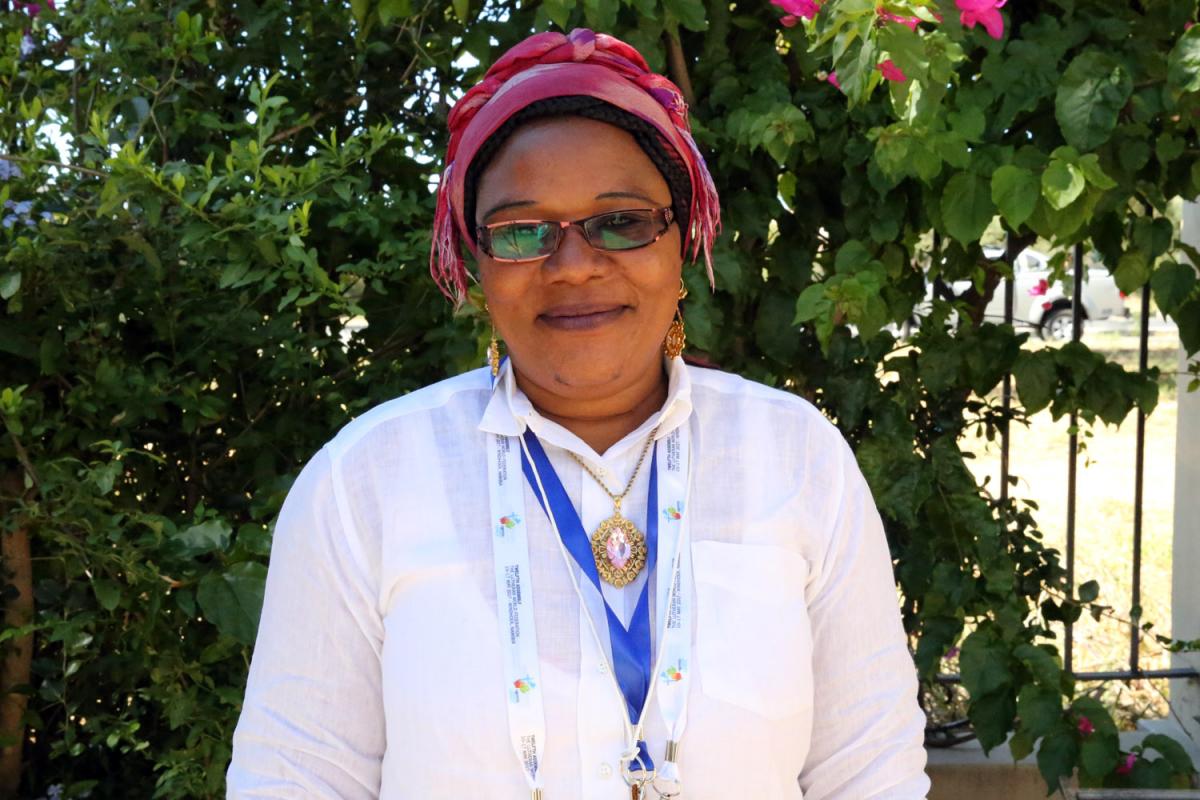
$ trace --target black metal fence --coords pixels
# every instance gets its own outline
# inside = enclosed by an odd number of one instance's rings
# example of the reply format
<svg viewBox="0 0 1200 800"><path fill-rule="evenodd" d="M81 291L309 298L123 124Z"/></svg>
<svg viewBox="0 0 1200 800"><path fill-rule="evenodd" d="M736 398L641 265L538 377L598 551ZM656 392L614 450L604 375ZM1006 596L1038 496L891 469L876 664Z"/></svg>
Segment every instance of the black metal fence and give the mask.
<svg viewBox="0 0 1200 800"><path fill-rule="evenodd" d="M1139 656L1140 634L1138 611L1141 606L1141 584L1146 413L1138 407L1136 422L1132 562L1131 617L1128 666L1123 669L1107 671L1074 672L1073 623L1065 622L1064 651L1064 670L1080 681L1103 681L1168 678L1200 678L1200 672L1192 668L1142 669ZM1067 593L1074 596L1076 543L1077 468L1079 448L1077 414L1071 412L1069 429L1066 540ZM1083 245L1078 243L1073 249L1071 302L1072 340L1078 342L1082 336L1084 317L1082 301L1085 269ZM937 746L948 746L974 738L965 719L929 728L926 743ZM1149 286L1141 290L1139 342L1139 369L1144 375L1148 368L1150 301ZM1019 254L1010 244L1003 257L1010 269L1010 277L1004 283L1004 322L1014 324L1015 272L1013 268ZM1001 433L1000 474L1000 494L1002 502L1008 499L1010 464L1010 432L1006 423ZM1006 416L1012 405L1012 377L1010 373L1004 377L1001 389L1001 400ZM943 674L937 677L939 683L952 684L961 682L961 675Z"/></svg>

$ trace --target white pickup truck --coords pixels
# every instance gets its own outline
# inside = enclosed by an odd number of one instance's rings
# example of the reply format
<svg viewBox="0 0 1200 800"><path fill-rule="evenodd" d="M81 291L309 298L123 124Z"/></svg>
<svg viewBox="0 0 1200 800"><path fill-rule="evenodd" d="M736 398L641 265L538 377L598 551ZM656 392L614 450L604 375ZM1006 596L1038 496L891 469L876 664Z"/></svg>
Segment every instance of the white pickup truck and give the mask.
<svg viewBox="0 0 1200 800"><path fill-rule="evenodd" d="M1015 282L1013 324L1036 328L1043 339L1067 340L1071 338L1071 295L1062 281L1050 282L1050 270L1047 256L1032 249L1026 249L1019 254L1014 265ZM1129 316L1122 296L1107 268L1093 259L1085 258L1086 271L1083 279L1082 306L1084 320L1102 320L1114 316ZM1004 318L1004 297L1006 281L1002 280L985 310L985 319L992 322L1002 322ZM954 291L959 292L957 284Z"/></svg>

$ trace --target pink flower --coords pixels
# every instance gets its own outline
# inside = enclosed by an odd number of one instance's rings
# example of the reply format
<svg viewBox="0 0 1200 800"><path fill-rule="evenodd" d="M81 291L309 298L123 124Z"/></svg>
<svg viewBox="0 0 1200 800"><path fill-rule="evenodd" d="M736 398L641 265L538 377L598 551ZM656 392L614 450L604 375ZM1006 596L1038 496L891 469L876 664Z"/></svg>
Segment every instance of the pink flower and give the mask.
<svg viewBox="0 0 1200 800"><path fill-rule="evenodd" d="M815 0L771 0L772 4L784 10L788 15L807 19L811 19L815 17L819 11L819 3Z"/></svg>
<svg viewBox="0 0 1200 800"><path fill-rule="evenodd" d="M890 81L902 82L907 80L907 76L890 58L876 65L881 72L884 78Z"/></svg>
<svg viewBox="0 0 1200 800"><path fill-rule="evenodd" d="M881 6L876 10L880 18L885 21L898 23L907 26L911 30L915 32L920 20L916 17L907 17L894 14L885 10Z"/></svg>
<svg viewBox="0 0 1200 800"><path fill-rule="evenodd" d="M827 75L826 80L830 83L836 88L840 90L842 89L839 80L835 71L832 71Z"/></svg>
<svg viewBox="0 0 1200 800"><path fill-rule="evenodd" d="M1044 278L1028 290L1029 295L1034 297L1043 296L1047 293L1049 286L1048 281Z"/></svg>
<svg viewBox="0 0 1200 800"><path fill-rule="evenodd" d="M1080 734L1085 737L1089 736L1095 731L1093 723L1085 716L1081 715L1077 724L1077 727Z"/></svg>
<svg viewBox="0 0 1200 800"><path fill-rule="evenodd" d="M960 20L965 27L972 28L977 24L982 24L989 36L995 39L1002 38L1004 27L1004 21L998 9L1004 5L1007 0L955 0L956 5L960 11Z"/></svg>
<svg viewBox="0 0 1200 800"><path fill-rule="evenodd" d="M789 28L793 27L798 23L800 18L796 15L788 14L780 19L780 23L785 27Z"/></svg>
<svg viewBox="0 0 1200 800"><path fill-rule="evenodd" d="M1137 760L1137 755L1133 753L1126 754L1126 756L1123 763L1118 766L1115 771L1117 775L1127 775L1132 772L1134 766Z"/></svg>

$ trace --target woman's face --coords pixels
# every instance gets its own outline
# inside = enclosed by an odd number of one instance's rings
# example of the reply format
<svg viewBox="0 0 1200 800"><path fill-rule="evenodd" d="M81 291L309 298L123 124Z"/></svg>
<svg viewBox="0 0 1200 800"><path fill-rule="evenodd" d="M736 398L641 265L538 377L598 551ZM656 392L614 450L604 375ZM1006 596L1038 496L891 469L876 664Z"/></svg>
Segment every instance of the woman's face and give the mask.
<svg viewBox="0 0 1200 800"><path fill-rule="evenodd" d="M539 261L511 263L496 261L479 251L481 282L493 323L505 343L519 377L565 398L595 399L646 380L649 370L661 372L662 342L677 306L682 264L679 226L673 222L657 241L638 250L606 251L591 248L579 227L567 228L556 253ZM477 225L520 219L575 220L610 211L671 206L671 197L666 181L630 133L614 126L581 117L567 117L531 122L513 133L481 175L476 204Z"/></svg>

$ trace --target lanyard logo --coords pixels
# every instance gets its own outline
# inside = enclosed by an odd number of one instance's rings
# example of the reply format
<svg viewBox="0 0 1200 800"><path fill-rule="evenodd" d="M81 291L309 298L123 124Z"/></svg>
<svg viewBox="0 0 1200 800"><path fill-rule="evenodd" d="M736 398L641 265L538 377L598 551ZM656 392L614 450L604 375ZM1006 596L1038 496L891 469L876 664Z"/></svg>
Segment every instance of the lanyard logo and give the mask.
<svg viewBox="0 0 1200 800"><path fill-rule="evenodd" d="M495 531L496 536L500 538L504 537L507 531L513 528L521 522L520 517L514 513L510 513L499 518Z"/></svg>
<svg viewBox="0 0 1200 800"><path fill-rule="evenodd" d="M535 689L537 684L527 675L522 678L517 679L513 683L514 688L511 693L511 702L515 703L519 703L522 695L527 694Z"/></svg>

